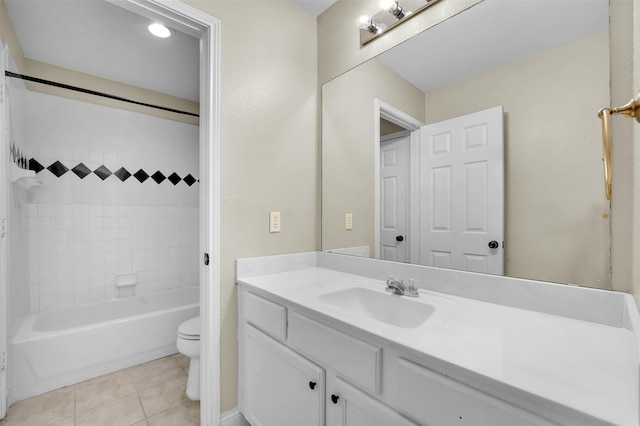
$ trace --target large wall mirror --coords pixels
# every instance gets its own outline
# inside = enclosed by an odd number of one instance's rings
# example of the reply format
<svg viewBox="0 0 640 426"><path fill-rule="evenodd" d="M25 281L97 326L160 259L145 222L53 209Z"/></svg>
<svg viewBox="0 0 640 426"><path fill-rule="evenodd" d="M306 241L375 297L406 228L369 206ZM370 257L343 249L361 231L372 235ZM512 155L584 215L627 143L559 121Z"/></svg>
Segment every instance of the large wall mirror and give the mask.
<svg viewBox="0 0 640 426"><path fill-rule="evenodd" d="M544 0L485 0L322 85L322 249L423 264L594 287L609 288L610 206L603 194L600 122L595 113L609 103L609 0L550 1ZM423 163L426 153L451 148L444 139L425 135L425 129L498 108L501 121L487 134L501 133L499 169L503 170L501 194L488 197L484 191L495 186L486 180L489 172L462 173L463 189L462 201L475 203L475 213L457 203L449 191L451 182L433 177L439 175ZM499 270L486 269L487 262L468 262L466 267L429 255L435 251L428 247L436 219L459 217L462 223L490 221L498 215L491 208L501 210L501 233L483 236L485 244L498 242L487 254L502 256ZM385 229L402 221L406 227L396 242L384 242ZM405 180L400 186L385 184L385 166L396 164L395 174ZM397 153L388 154L388 145L401 139L406 158L397 164ZM473 131L462 121L462 131L477 136L482 146L487 130ZM463 254L475 252L458 239L454 244ZM434 207L433 200L446 204L448 208ZM473 233L475 228L466 227L461 233ZM403 252L384 249L394 245ZM402 198L388 196L400 192Z"/></svg>

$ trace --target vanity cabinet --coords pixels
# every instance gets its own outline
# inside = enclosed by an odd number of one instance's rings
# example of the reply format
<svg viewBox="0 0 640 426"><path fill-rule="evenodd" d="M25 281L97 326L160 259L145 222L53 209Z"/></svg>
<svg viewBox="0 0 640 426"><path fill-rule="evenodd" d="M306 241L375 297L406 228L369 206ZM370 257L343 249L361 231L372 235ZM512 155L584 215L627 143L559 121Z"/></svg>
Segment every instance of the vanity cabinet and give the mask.
<svg viewBox="0 0 640 426"><path fill-rule="evenodd" d="M367 335L340 329L284 302L267 299L268 295L258 295L241 285L239 289L239 408L252 426L444 426L454 425L531 426L549 426L558 424L533 414L415 362L399 348L383 344Z"/></svg>
<svg viewBox="0 0 640 426"><path fill-rule="evenodd" d="M244 414L247 420L254 426L273 426L298 425L325 426L324 408L325 390L325 374L324 370L252 326L248 324L245 329L245 357L244 364L246 371Z"/></svg>
<svg viewBox="0 0 640 426"><path fill-rule="evenodd" d="M334 388L335 394L331 395L330 402L337 405L335 412L330 414L334 416L328 424L339 426L417 426L417 424L409 420L375 399L358 390L340 378L336 378Z"/></svg>

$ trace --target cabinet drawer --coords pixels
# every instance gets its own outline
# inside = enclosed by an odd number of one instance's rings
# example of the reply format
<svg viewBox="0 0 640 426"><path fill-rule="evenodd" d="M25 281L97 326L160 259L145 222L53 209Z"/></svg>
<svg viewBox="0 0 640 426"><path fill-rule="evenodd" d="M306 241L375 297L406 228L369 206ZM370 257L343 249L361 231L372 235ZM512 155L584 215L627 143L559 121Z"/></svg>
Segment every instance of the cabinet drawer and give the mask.
<svg viewBox="0 0 640 426"><path fill-rule="evenodd" d="M364 342L292 312L289 316L289 336L291 345L296 349L323 364L335 369L341 376L350 380L367 390L376 393L380 393L380 379L382 348Z"/></svg>
<svg viewBox="0 0 640 426"><path fill-rule="evenodd" d="M249 292L245 292L244 297L244 319L273 337L282 341L286 341L286 333L287 315L286 308L278 304L253 294Z"/></svg>
<svg viewBox="0 0 640 426"><path fill-rule="evenodd" d="M399 357L397 363L397 405L400 410L421 423L437 425L464 425L525 426L540 425L549 426L557 424L538 417L492 396L483 393L466 385Z"/></svg>

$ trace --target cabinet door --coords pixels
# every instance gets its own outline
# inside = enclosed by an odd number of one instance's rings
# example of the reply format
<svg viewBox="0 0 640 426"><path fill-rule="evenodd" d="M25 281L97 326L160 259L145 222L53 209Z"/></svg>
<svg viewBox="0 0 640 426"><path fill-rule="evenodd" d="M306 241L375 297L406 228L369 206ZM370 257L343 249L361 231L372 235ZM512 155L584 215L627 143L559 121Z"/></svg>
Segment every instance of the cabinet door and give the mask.
<svg viewBox="0 0 640 426"><path fill-rule="evenodd" d="M243 414L253 426L299 426L303 425L316 426L324 426L324 415L325 375L324 370L255 328L247 324L245 338L245 379L245 409Z"/></svg>
<svg viewBox="0 0 640 426"><path fill-rule="evenodd" d="M327 405L334 406L338 409L332 417L332 426L417 426L416 424L369 396L339 378L335 378L334 392L329 397L331 402Z"/></svg>
<svg viewBox="0 0 640 426"><path fill-rule="evenodd" d="M557 423L544 419L487 394L407 360L398 357L397 362L397 387L398 409L420 422L431 425L475 426L480 425L503 426L546 426L557 425Z"/></svg>

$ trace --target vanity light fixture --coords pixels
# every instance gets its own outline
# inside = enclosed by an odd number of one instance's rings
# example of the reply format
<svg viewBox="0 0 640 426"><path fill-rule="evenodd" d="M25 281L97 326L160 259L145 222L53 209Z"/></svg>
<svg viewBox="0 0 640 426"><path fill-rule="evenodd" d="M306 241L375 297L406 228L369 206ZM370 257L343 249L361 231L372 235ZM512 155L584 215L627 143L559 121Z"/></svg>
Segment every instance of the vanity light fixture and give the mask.
<svg viewBox="0 0 640 426"><path fill-rule="evenodd" d="M397 20L401 20L407 15L407 11L399 4L397 0L383 0L381 3L382 8L386 10L394 16Z"/></svg>
<svg viewBox="0 0 640 426"><path fill-rule="evenodd" d="M148 28L149 32L155 36L161 38L167 38L171 36L172 34L171 30L167 27L159 23L154 23L148 26Z"/></svg>
<svg viewBox="0 0 640 426"><path fill-rule="evenodd" d="M439 2L441 0L377 0L376 5L380 8L375 14L362 16L359 21L360 43L363 46L386 33L430 7Z"/></svg>
<svg viewBox="0 0 640 426"><path fill-rule="evenodd" d="M380 25L372 18L366 15L364 15L359 18L360 28L369 32L373 34L380 34L385 29Z"/></svg>

